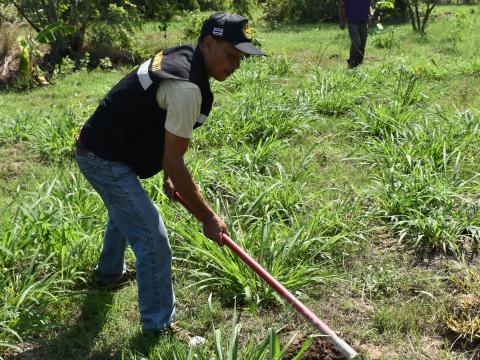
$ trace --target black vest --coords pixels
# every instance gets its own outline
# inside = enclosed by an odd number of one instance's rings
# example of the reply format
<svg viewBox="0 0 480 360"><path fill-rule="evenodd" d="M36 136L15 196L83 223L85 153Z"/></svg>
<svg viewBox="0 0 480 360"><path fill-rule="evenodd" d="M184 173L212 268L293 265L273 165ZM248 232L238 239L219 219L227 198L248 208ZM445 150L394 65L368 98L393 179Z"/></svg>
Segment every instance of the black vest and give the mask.
<svg viewBox="0 0 480 360"><path fill-rule="evenodd" d="M194 127L202 125L211 110L213 100L202 54L198 47L187 45L164 50L143 64L125 77L111 89L81 130L80 139L81 144L97 155L107 160L124 162L133 168L141 179L153 176L162 169L166 115L167 111L159 107L156 98L156 93L159 83L164 79L173 79L189 81L197 85L200 89L202 98L201 113Z"/></svg>

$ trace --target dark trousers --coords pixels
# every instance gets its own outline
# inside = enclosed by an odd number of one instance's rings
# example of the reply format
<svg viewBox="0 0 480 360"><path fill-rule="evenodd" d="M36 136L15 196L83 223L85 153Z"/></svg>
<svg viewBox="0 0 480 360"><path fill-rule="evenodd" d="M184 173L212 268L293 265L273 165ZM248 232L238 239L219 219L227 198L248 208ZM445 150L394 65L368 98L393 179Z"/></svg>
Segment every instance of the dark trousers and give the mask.
<svg viewBox="0 0 480 360"><path fill-rule="evenodd" d="M363 62L365 51L368 33L368 22L352 22L348 21L348 30L351 41L350 56L348 60L349 67L353 68L359 65Z"/></svg>

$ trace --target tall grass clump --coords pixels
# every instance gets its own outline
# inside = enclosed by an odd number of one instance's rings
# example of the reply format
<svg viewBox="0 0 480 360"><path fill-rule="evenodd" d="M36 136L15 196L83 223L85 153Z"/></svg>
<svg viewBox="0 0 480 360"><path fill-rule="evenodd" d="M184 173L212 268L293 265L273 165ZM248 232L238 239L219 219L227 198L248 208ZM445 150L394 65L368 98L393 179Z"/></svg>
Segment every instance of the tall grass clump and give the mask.
<svg viewBox="0 0 480 360"><path fill-rule="evenodd" d="M377 73L375 79L381 76L388 76L387 79L378 84L377 95L372 95L362 106L358 106L355 110L355 116L352 128L365 137L372 137L384 139L401 136L405 128L418 120L421 116L426 101L426 97L423 92L419 78L414 74L403 68L396 69L392 67ZM391 73L394 71L398 73Z"/></svg>
<svg viewBox="0 0 480 360"><path fill-rule="evenodd" d="M366 73L361 70L353 72L348 71L342 68L336 68L330 71L320 68L312 67L309 72L303 93L304 101L310 105L315 111L321 114L332 115L341 115L353 109L368 98L371 91L371 79Z"/></svg>
<svg viewBox="0 0 480 360"><path fill-rule="evenodd" d="M5 116L0 126L0 142L8 144L13 144L23 141L27 142L29 149L45 162L62 163L68 158L72 158L75 141L75 136L81 125L86 120L86 114L84 109L77 110L72 108L62 111L49 113L20 110L15 114L11 116Z"/></svg>
<svg viewBox="0 0 480 360"><path fill-rule="evenodd" d="M430 106L423 79L413 68L391 64L371 75L376 79L381 75L390 75L381 81L383 90L372 95L363 106L356 107L354 119L350 125L356 137L363 140L373 171L373 185L370 194L380 213L394 232L404 241L410 244L420 253L439 251L460 255L464 251L476 251L480 245L479 228L480 214L473 195L478 187L475 162L478 157L472 149L478 145L478 116L468 111L453 113L440 108Z"/></svg>
<svg viewBox="0 0 480 360"><path fill-rule="evenodd" d="M283 226L275 226L269 215L264 219L257 219L248 226L243 226L241 221L236 222L231 230L231 236L233 240L255 259L278 280L293 292L303 292L313 285L327 281L335 274L327 270L313 259L320 258L322 252L326 253L331 250L334 244L329 238L318 239L305 228L299 227L293 229ZM212 291L219 291L227 302L231 302L235 298L242 303L271 305L275 301L281 301L280 296L261 279L233 252L222 249L199 233L188 231L183 228L175 228L175 232L186 241L180 246L184 261L191 264L191 274L196 280L191 286ZM324 247L317 246L319 241L323 243Z"/></svg>
<svg viewBox="0 0 480 360"><path fill-rule="evenodd" d="M268 139L272 142L278 140L287 141L298 132L312 120L313 115L306 105L302 103L294 90L282 85L283 77L289 73L291 65L287 58L247 59L242 67L228 80L223 84L215 84L217 88L213 90L217 93L227 92L231 95L213 111L206 126L202 129L195 143L200 148L216 146L222 146L226 143L235 148L240 147L245 144L256 147L259 142Z"/></svg>
<svg viewBox="0 0 480 360"><path fill-rule="evenodd" d="M12 338L20 324L20 320L25 318L40 319L42 310L73 284L85 281L85 269L92 268L100 243L99 229L103 229L101 203L78 174L66 173L45 183L39 184L35 190L22 196L17 207L4 209L1 220L0 266L3 270L0 279L3 291L0 295L0 322L2 326L2 338Z"/></svg>
<svg viewBox="0 0 480 360"><path fill-rule="evenodd" d="M36 113L25 110L18 110L15 114L7 116L2 116L0 119L0 143L5 144L13 144L30 139L36 128L39 125L40 121Z"/></svg>
<svg viewBox="0 0 480 360"><path fill-rule="evenodd" d="M459 255L461 250L471 248L478 249L480 242L480 213L474 199L469 198L467 184L462 182L450 182L440 174L430 167L417 165L407 174L403 173L392 166L388 177L384 175L375 182L375 196L377 204L385 213L386 218L391 221L393 227L407 243L411 243L419 252L439 250Z"/></svg>
<svg viewBox="0 0 480 360"><path fill-rule="evenodd" d="M261 83L276 81L292 73L293 62L286 56L271 56L269 57L251 57L243 60L240 69L237 71L222 84L214 83L214 88L221 92L225 91L232 92L238 91L245 87L257 82L263 82Z"/></svg>
<svg viewBox="0 0 480 360"><path fill-rule="evenodd" d="M85 119L81 114L71 109L53 116L47 116L42 119L41 125L36 128L35 133L31 135L30 147L42 160L50 162L59 163L65 162L65 159L72 158L75 144L75 136L78 132L81 124Z"/></svg>
<svg viewBox="0 0 480 360"><path fill-rule="evenodd" d="M462 251L479 249L480 241L480 215L476 201L472 195L478 188L477 176L474 169L476 156L473 149L478 143L478 118L470 113L459 113L450 117L437 109L421 122L411 122L398 129L383 132L389 137L372 142L369 146L376 161L374 189L372 193L379 207L392 224L394 230L407 242L412 244L418 251L427 252L438 250L459 255Z"/></svg>
<svg viewBox="0 0 480 360"><path fill-rule="evenodd" d="M313 115L306 105L301 103L293 91L285 88L280 89L274 84L265 81L251 84L232 95L231 100L227 103L217 108L211 114L208 125L199 141L204 146L220 146L226 143L236 147L246 143L255 146L261 140L268 138L275 140L287 140L297 133L311 121Z"/></svg>

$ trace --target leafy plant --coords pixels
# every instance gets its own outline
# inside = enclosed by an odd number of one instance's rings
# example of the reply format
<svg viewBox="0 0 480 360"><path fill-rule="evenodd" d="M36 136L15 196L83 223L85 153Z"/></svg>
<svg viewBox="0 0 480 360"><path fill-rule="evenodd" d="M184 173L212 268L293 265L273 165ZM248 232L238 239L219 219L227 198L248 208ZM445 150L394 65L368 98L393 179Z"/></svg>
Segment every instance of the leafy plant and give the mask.
<svg viewBox="0 0 480 360"><path fill-rule="evenodd" d="M206 20L207 16L202 15L197 11L188 12L187 23L183 30L183 40L190 42L195 43L198 38L200 34L203 23Z"/></svg>
<svg viewBox="0 0 480 360"><path fill-rule="evenodd" d="M311 285L326 281L335 274L320 269L321 267L308 259L320 258L322 252L328 251L328 239L311 238L307 229L300 229L293 235L286 229L273 230L268 217L263 223L259 220L245 229L238 224L232 238L278 280L293 292L299 292ZM274 299L282 301L278 294L259 278L253 272L246 264L231 251L224 251L211 241L199 234L177 228L176 233L188 242L181 246L185 261L193 265L191 272L194 278L199 280L191 285L201 289L206 288L211 290L216 289L221 291L226 301L231 301L236 298L243 302L254 304L261 302L266 304L271 303ZM325 247L318 246L320 242L325 242Z"/></svg>
<svg viewBox="0 0 480 360"><path fill-rule="evenodd" d="M377 24L377 29L371 37L371 41L373 45L377 48L384 49L391 49L394 43L395 28L392 26L385 29L381 24Z"/></svg>
<svg viewBox="0 0 480 360"><path fill-rule="evenodd" d="M20 36L17 41L20 47L20 70L24 77L24 81L28 84L30 84L34 81L42 85L46 85L47 82L38 64L39 59L44 56L43 52L40 49L40 44L48 44L54 42L57 38L56 34L67 35L75 31L75 27L64 25L62 21L59 20L49 25L39 32L34 38L29 35L25 36Z"/></svg>

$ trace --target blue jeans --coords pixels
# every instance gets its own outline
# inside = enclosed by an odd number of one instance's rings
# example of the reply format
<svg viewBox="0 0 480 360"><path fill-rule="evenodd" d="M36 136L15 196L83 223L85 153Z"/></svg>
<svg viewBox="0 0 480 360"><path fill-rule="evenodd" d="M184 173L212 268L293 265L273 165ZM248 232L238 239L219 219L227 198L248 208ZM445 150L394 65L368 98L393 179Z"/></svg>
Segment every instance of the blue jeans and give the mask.
<svg viewBox="0 0 480 360"><path fill-rule="evenodd" d="M349 67L355 67L359 65L363 62L365 51L368 33L368 22L359 22L347 21L349 36L351 40L350 55L348 61Z"/></svg>
<svg viewBox="0 0 480 360"><path fill-rule="evenodd" d="M138 288L138 299L143 332L160 331L171 324L175 311L175 300L172 283L172 253L168 240L166 229L158 212L141 185L134 170L127 165L119 162L108 161L99 157L90 151L84 150L75 154L76 160L83 175L98 193L102 199L108 211L109 218L99 261L95 271L96 278L107 285L114 284L120 280L125 271L124 254L127 245L131 246L136 257L135 265Z"/></svg>

